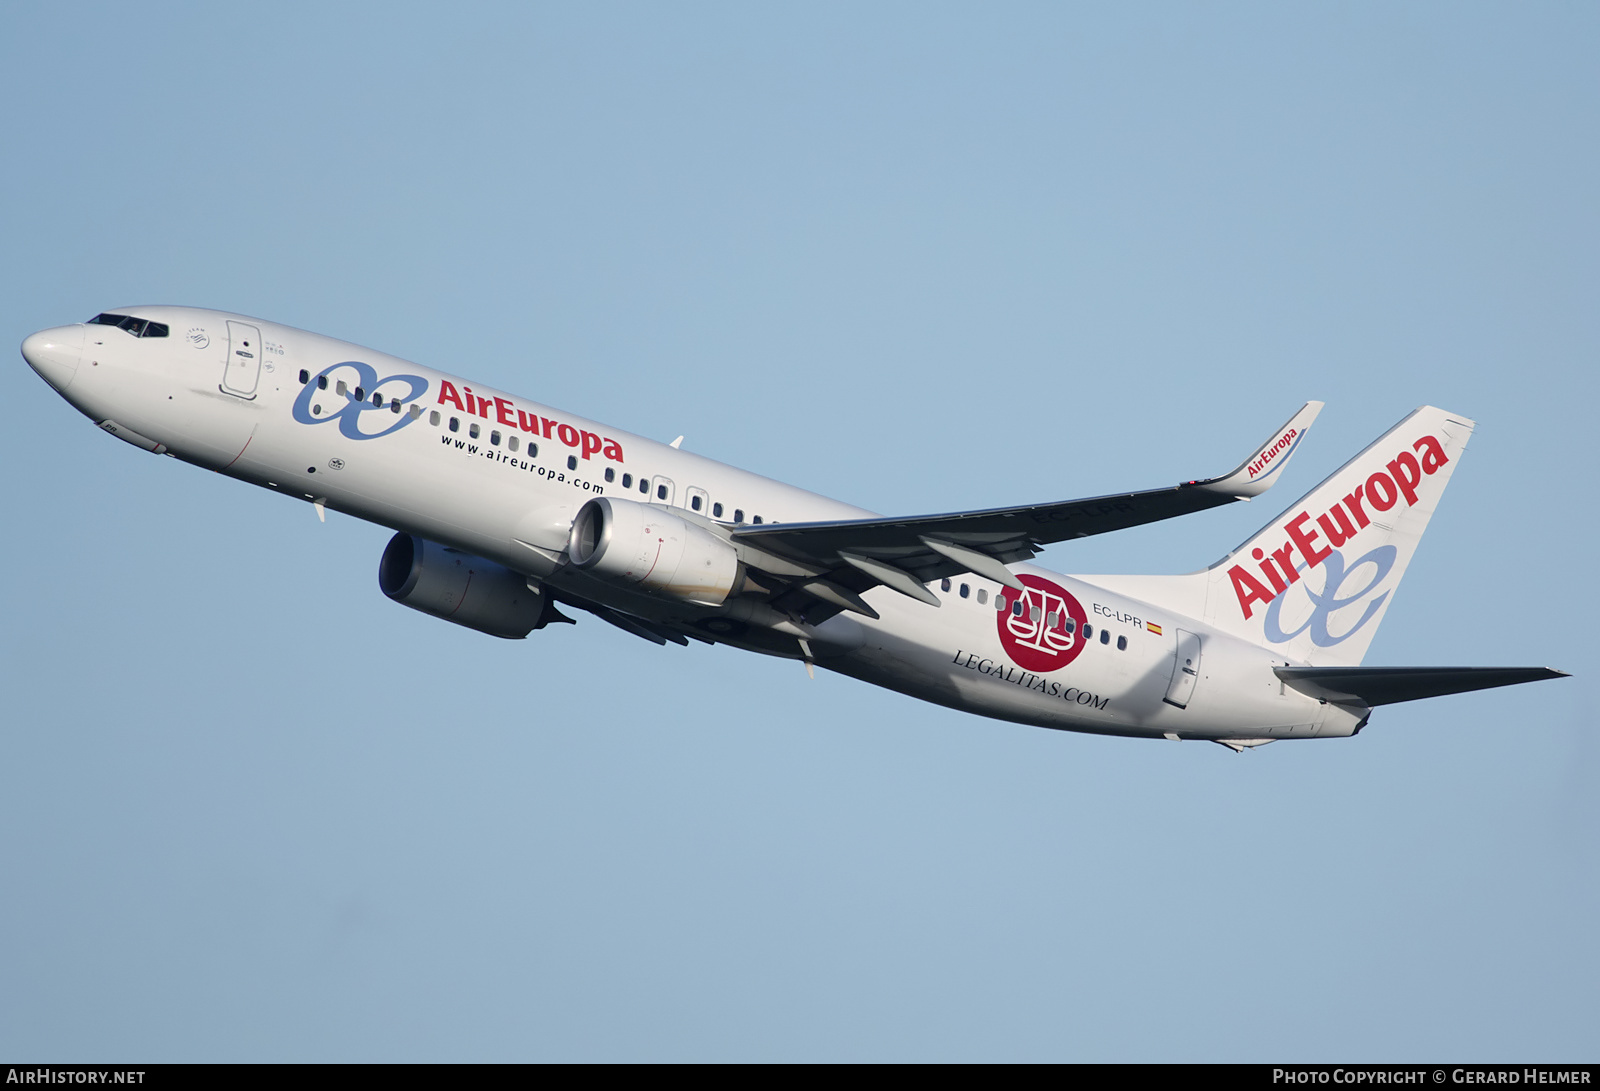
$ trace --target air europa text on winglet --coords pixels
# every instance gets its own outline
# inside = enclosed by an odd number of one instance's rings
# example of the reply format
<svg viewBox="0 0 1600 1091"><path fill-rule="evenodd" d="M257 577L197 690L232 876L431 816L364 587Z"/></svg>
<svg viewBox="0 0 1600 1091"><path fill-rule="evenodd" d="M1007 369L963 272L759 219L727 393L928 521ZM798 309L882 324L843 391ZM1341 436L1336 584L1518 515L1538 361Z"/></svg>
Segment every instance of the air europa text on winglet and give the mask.
<svg viewBox="0 0 1600 1091"><path fill-rule="evenodd" d="M1298 430L1290 428L1276 442L1251 463L1247 469L1248 476L1252 478L1257 476L1280 455L1292 448L1294 440L1300 434Z"/></svg>

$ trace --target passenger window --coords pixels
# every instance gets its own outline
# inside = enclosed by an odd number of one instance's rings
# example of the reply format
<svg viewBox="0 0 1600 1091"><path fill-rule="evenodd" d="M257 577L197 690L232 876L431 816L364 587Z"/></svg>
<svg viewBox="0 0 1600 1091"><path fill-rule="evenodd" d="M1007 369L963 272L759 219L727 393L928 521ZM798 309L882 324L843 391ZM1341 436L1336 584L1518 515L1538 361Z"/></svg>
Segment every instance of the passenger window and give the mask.
<svg viewBox="0 0 1600 1091"><path fill-rule="evenodd" d="M514 435L508 437L507 442L508 449L512 452L518 451L519 445L519 438Z"/></svg>
<svg viewBox="0 0 1600 1091"><path fill-rule="evenodd" d="M946 592L950 592L952 585L950 579L945 578L940 581L941 587L941 591Z"/></svg>
<svg viewBox="0 0 1600 1091"><path fill-rule="evenodd" d="M577 460L576 456L568 456L567 465L569 471L575 471L577 468Z"/></svg>
<svg viewBox="0 0 1600 1091"><path fill-rule="evenodd" d="M1039 622L1041 615L1041 609L1037 606L1030 607L1028 616L1030 621L1036 624Z"/></svg>
<svg viewBox="0 0 1600 1091"><path fill-rule="evenodd" d="M365 393L364 388L357 386L354 390L354 399L359 402L365 402Z"/></svg>
<svg viewBox="0 0 1600 1091"><path fill-rule="evenodd" d="M302 368L299 372L299 382L303 385L309 384L310 376L308 370Z"/></svg>
<svg viewBox="0 0 1600 1091"><path fill-rule="evenodd" d="M398 415L402 410L402 406L400 400L397 398L393 398L390 404L390 408L391 412Z"/></svg>
<svg viewBox="0 0 1600 1091"><path fill-rule="evenodd" d="M753 525L759 525L763 523L763 518L758 515L754 515L752 521Z"/></svg>
<svg viewBox="0 0 1600 1091"><path fill-rule="evenodd" d="M986 604L988 595L986 589L980 589L977 592L976 598L978 604L982 605Z"/></svg>
<svg viewBox="0 0 1600 1091"><path fill-rule="evenodd" d="M657 498L664 501L667 497L667 486L663 484L657 486Z"/></svg>
<svg viewBox="0 0 1600 1091"><path fill-rule="evenodd" d="M412 403L409 407L408 411L410 419L417 420L421 418L422 410L418 404Z"/></svg>
<svg viewBox="0 0 1600 1091"><path fill-rule="evenodd" d="M479 437L481 433L481 429L478 423L474 422L469 427L469 437L475 439Z"/></svg>
<svg viewBox="0 0 1600 1091"><path fill-rule="evenodd" d="M322 374L317 377L318 390L326 390L328 387L328 380L326 374Z"/></svg>
<svg viewBox="0 0 1600 1091"><path fill-rule="evenodd" d="M744 521L744 513L742 509L735 509L733 520L737 524L742 524Z"/></svg>
<svg viewBox="0 0 1600 1091"><path fill-rule="evenodd" d="M1058 615L1056 612L1052 612L1047 615L1047 626L1051 628L1056 627L1058 620Z"/></svg>
<svg viewBox="0 0 1600 1091"><path fill-rule="evenodd" d="M970 589L968 584L964 583L959 586L959 596L964 599L969 597Z"/></svg>
<svg viewBox="0 0 1600 1091"><path fill-rule="evenodd" d="M633 479L631 473L624 473L622 480L622 487L626 489L632 487L633 483Z"/></svg>
<svg viewBox="0 0 1600 1091"><path fill-rule="evenodd" d="M429 415L429 425L436 427L440 424L441 418L441 414L437 411L431 411Z"/></svg>
<svg viewBox="0 0 1600 1091"><path fill-rule="evenodd" d="M691 509L697 512L701 510L702 504L702 498L698 495L691 495Z"/></svg>
<svg viewBox="0 0 1600 1091"><path fill-rule="evenodd" d="M343 396L348 394L348 388L346 382L342 379L337 381L336 386L336 394Z"/></svg>
<svg viewBox="0 0 1600 1091"><path fill-rule="evenodd" d="M501 433L497 430L492 430L490 437L490 443L494 446L499 446L501 441Z"/></svg>
<svg viewBox="0 0 1600 1091"><path fill-rule="evenodd" d="M641 494L649 495L649 487L648 480L642 477L638 481L638 488Z"/></svg>
<svg viewBox="0 0 1600 1091"><path fill-rule="evenodd" d="M1117 639L1117 647L1119 651L1125 651L1127 648L1127 637L1124 635L1120 635Z"/></svg>
<svg viewBox="0 0 1600 1091"><path fill-rule="evenodd" d="M1076 627L1076 621L1068 616L1064 623L1064 629L1069 634L1073 633Z"/></svg>
<svg viewBox="0 0 1600 1091"><path fill-rule="evenodd" d="M1024 609L1024 605L1021 599L1017 599L1012 604L1012 614L1016 617L1021 617Z"/></svg>
<svg viewBox="0 0 1600 1091"><path fill-rule="evenodd" d="M609 483L615 481L615 472L613 467L606 467L604 474L605 481Z"/></svg>
<svg viewBox="0 0 1600 1091"><path fill-rule="evenodd" d="M375 391L372 396L372 403L375 408L382 408L383 404L383 399L381 394Z"/></svg>
<svg viewBox="0 0 1600 1091"><path fill-rule="evenodd" d="M452 432L459 432L459 418L451 417L448 424L448 430Z"/></svg>
<svg viewBox="0 0 1600 1091"><path fill-rule="evenodd" d="M720 502L718 502L713 504L712 511L713 517L718 519L722 518L724 508Z"/></svg>
<svg viewBox="0 0 1600 1091"><path fill-rule="evenodd" d="M1100 632L1100 641L1103 645L1109 643L1110 638L1110 634L1109 630L1103 629Z"/></svg>
<svg viewBox="0 0 1600 1091"><path fill-rule="evenodd" d="M1089 624L1085 623L1083 627L1083 638L1086 642L1091 639L1093 635L1093 626Z"/></svg>

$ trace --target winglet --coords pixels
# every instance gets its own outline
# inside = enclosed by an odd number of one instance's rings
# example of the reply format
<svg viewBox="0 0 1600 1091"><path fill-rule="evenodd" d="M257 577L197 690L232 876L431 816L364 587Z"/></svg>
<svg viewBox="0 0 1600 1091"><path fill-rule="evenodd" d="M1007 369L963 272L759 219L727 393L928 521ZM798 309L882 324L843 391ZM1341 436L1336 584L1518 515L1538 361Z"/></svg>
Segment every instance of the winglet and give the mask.
<svg viewBox="0 0 1600 1091"><path fill-rule="evenodd" d="M1196 487L1246 500L1265 492L1275 482L1277 473L1287 464L1293 452L1325 404L1320 401L1309 401L1260 447L1232 472L1220 477L1193 483Z"/></svg>

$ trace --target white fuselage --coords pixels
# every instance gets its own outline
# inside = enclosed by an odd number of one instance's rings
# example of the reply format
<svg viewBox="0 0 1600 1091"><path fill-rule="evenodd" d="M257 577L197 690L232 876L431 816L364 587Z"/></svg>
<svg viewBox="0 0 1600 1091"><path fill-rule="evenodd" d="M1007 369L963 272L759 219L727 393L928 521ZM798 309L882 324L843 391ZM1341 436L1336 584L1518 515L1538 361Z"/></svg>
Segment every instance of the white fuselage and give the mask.
<svg viewBox="0 0 1600 1091"><path fill-rule="evenodd" d="M669 506L683 518L707 524L798 522L869 518L873 513L467 380L338 340L247 317L184 307L139 307L123 312L168 326L166 337L137 337L109 325L64 327L31 337L54 336L50 367L35 366L68 401L92 420L135 444L489 560L554 588L557 595L704 633L706 639L815 663L919 698L978 714L1051 728L1150 737L1249 739L1350 735L1367 710L1325 702L1283 685L1271 670L1289 660L1189 616L1025 563L1010 567L1034 589L1025 612L996 611L997 583L968 573L930 586L942 604L937 609L881 585L863 594L880 619L844 612L814 627L786 618L755 598L735 595L716 608L665 598L597 578L566 563L567 533L580 506L599 495ZM1033 610L1082 613L1070 637L1046 629ZM1179 659L1197 659L1186 678Z"/></svg>

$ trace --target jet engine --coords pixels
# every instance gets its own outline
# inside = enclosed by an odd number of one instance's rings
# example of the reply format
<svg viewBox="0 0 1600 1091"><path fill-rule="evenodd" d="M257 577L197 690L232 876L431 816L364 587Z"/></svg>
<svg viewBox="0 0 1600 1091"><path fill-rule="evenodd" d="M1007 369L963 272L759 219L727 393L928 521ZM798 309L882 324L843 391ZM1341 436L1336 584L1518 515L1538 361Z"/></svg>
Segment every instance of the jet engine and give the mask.
<svg viewBox="0 0 1600 1091"><path fill-rule="evenodd" d="M386 547L379 566L379 586L385 595L402 605L487 634L508 639L519 639L553 621L571 621L559 613L547 595L529 587L525 577L493 562L403 533L397 533Z"/></svg>
<svg viewBox="0 0 1600 1091"><path fill-rule="evenodd" d="M737 581L740 567L734 547L705 528L693 524L662 508L632 501L602 497L589 500L574 518L568 541L568 556L576 567L598 577L689 602L712 606L722 605Z"/></svg>

